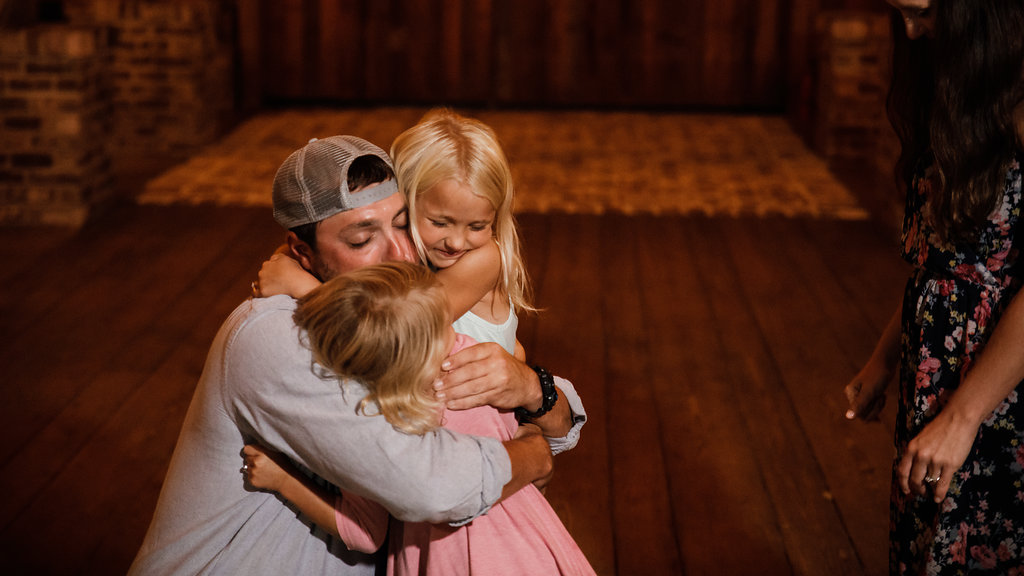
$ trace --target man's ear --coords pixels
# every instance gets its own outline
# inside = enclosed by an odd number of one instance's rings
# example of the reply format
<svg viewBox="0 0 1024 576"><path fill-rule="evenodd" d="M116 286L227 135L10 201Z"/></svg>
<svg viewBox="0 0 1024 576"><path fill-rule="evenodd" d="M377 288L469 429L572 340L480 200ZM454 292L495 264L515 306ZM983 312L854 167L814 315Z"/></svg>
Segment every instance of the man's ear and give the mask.
<svg viewBox="0 0 1024 576"><path fill-rule="evenodd" d="M286 238L287 250L287 254L293 258L306 270L313 274L314 269L313 265L314 259L314 254L312 249L307 243L302 240L293 232L289 231Z"/></svg>

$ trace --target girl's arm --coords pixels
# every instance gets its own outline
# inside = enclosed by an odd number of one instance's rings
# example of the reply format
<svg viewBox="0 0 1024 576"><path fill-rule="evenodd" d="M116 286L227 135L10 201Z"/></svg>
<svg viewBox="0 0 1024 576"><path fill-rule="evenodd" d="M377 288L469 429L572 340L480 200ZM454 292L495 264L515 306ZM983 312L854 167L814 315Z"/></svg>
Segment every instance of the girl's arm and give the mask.
<svg viewBox="0 0 1024 576"><path fill-rule="evenodd" d="M322 486L318 485L288 462L281 454L273 454L256 445L246 445L243 450L246 467L246 481L255 488L275 492L291 503L324 530L343 541L349 549L369 553L375 552L381 545L387 532L388 514L380 505L370 500L345 492L337 497Z"/></svg>
<svg viewBox="0 0 1024 576"><path fill-rule="evenodd" d="M515 343L515 350L514 357L521 362L526 362L526 356L525 349L518 339L517 339Z"/></svg>
<svg viewBox="0 0 1024 576"><path fill-rule="evenodd" d="M321 284L319 280L303 268L296 260L279 250L261 265L258 275L258 297L268 297L279 294L285 294L298 299Z"/></svg>
<svg viewBox="0 0 1024 576"><path fill-rule="evenodd" d="M899 481L904 492L909 493L912 489L918 493L926 491L922 480L927 476L940 478L934 485L935 502L942 502L949 488L951 479L967 458L981 425L1020 383L1024 378L1024 354L1020 353L1024 345L1024 297L1019 292L1013 298L987 344L964 376L959 386L939 413L908 445L907 450L898 467Z"/></svg>
<svg viewBox="0 0 1024 576"><path fill-rule="evenodd" d="M436 273L444 288L448 301L452 321L459 318L471 309L497 286L501 269L501 259L499 247L496 242L492 241L463 255L457 262L446 268L440 269Z"/></svg>

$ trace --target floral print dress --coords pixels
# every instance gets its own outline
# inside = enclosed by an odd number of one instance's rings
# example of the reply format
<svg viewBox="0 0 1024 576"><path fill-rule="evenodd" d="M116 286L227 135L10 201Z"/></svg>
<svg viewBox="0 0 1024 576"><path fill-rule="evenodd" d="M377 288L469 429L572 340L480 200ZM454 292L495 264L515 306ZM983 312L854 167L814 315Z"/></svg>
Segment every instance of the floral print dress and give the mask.
<svg viewBox="0 0 1024 576"><path fill-rule="evenodd" d="M926 220L926 204L936 182L933 166L918 172L908 192L903 234L903 257L915 266L903 297L899 405L895 436L898 463L911 439L941 410L992 333L1001 315L1024 280L1024 266L1016 240L1022 229L1021 153L1017 154L1007 173L1002 199L975 242L946 245L938 240ZM930 491L922 496L903 494L897 483L894 463L890 516L890 574L951 575L983 573L1024 576L1024 397L1024 385L1018 385L982 425L969 456L954 478L944 502L934 504Z"/></svg>

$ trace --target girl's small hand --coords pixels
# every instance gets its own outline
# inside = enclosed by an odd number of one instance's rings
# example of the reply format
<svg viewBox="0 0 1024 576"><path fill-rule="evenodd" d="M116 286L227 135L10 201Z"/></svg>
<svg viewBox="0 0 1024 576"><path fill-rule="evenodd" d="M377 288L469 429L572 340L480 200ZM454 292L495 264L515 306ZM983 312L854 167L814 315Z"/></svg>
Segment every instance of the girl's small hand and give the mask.
<svg viewBox="0 0 1024 576"><path fill-rule="evenodd" d="M296 298L300 298L313 289L320 285L319 281L301 266L297 261L286 254L278 251L262 264L258 276L257 286L261 297L267 297L280 294L285 294Z"/></svg>
<svg viewBox="0 0 1024 576"><path fill-rule="evenodd" d="M282 455L276 453L272 456L270 452L257 445L246 445L242 451L244 462L243 473L248 484L258 489L277 492L285 482L291 478L289 474L278 460Z"/></svg>

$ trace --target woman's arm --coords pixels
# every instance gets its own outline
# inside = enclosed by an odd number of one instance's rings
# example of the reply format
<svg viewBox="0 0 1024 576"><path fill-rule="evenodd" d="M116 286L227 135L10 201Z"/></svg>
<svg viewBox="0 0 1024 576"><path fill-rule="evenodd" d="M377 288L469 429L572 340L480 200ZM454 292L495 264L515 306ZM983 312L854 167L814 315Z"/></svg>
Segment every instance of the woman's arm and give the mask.
<svg viewBox="0 0 1024 576"><path fill-rule="evenodd" d="M923 481L926 476L939 478L934 491L935 502L940 502L945 496L953 476L966 460L981 425L1018 385L1024 378L1024 313L1024 299L1019 292L1014 297L993 332L987 344L964 376L960 385L937 416L910 442L898 468L899 480L904 493L926 491Z"/></svg>

